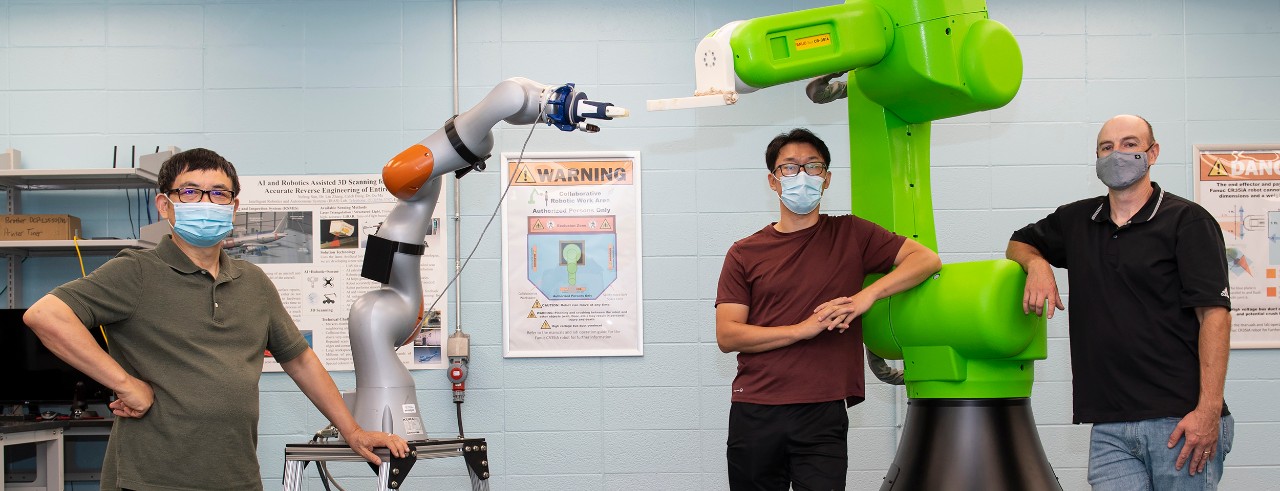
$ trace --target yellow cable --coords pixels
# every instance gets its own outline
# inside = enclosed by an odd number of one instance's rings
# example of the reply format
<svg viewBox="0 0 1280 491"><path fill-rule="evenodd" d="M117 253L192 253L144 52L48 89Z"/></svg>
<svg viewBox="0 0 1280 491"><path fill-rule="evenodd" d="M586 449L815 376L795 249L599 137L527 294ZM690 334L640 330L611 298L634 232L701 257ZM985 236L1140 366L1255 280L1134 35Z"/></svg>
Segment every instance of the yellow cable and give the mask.
<svg viewBox="0 0 1280 491"><path fill-rule="evenodd" d="M78 245L78 234L73 236L73 242L76 252L82 274L82 277L87 276L83 260L80 249Z"/></svg>
<svg viewBox="0 0 1280 491"><path fill-rule="evenodd" d="M78 234L73 236L73 243L77 256L82 274L82 277L87 276L82 255L78 243ZM109 340L108 342L104 326L100 324L99 327L100 331L103 336L104 343L109 347Z"/></svg>

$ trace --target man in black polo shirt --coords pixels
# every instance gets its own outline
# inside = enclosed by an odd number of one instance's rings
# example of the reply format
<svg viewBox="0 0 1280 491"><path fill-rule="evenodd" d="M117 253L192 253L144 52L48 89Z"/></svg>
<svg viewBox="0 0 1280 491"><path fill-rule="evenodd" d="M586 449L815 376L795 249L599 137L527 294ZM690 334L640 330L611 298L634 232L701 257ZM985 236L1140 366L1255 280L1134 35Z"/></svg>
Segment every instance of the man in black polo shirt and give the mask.
<svg viewBox="0 0 1280 491"><path fill-rule="evenodd" d="M1160 149L1149 123L1138 116L1122 115L1105 122L1097 138L1097 175L1109 189L1109 194L1064 205L1045 218L1013 233L1006 256L1022 265L1028 274L1023 311L1052 317L1055 309L1064 309L1051 267L1067 268L1072 307L1069 321L1073 377L1074 423L1093 423L1088 478L1094 490L1214 489L1221 477L1224 457L1231 447L1235 427L1222 395L1229 351L1230 302L1223 236L1216 219L1196 203L1166 192L1150 179L1148 168L1156 162Z"/></svg>

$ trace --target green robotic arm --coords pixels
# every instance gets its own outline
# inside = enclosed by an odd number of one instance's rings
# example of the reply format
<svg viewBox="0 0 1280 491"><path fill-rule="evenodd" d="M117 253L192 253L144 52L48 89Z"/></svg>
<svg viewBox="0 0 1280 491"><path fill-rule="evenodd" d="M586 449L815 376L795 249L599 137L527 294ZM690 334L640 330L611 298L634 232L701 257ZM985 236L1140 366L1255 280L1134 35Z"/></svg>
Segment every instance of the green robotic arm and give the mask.
<svg viewBox="0 0 1280 491"><path fill-rule="evenodd" d="M703 39L695 52L696 91L694 97L648 101L650 111L734 104L738 96L758 89L842 71L850 71L848 89L850 148L856 158L852 164L852 210L858 215L937 250L930 186L929 151L931 121L1001 107L1013 99L1021 82L1022 57L1013 35L1002 24L989 19L982 0L849 0L843 4L729 23ZM1033 379L1033 360L1046 358L1046 328L1044 318L1024 315L1020 305L1026 276L1017 264L1003 259L945 265L940 273L916 288L881 301L863 319L866 346L883 358L903 359L908 395L913 398L1029 398Z"/></svg>

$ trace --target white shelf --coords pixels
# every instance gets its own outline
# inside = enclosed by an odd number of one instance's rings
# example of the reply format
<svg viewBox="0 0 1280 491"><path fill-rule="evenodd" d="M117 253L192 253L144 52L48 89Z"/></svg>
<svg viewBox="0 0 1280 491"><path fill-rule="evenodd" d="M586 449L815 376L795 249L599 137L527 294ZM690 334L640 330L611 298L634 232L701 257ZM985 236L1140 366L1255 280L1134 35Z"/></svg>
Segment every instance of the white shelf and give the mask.
<svg viewBox="0 0 1280 491"><path fill-rule="evenodd" d="M143 188L155 185L157 181L157 174L141 168L113 168L111 169L32 169L0 170L0 186L11 188L36 189L98 189Z"/></svg>
<svg viewBox="0 0 1280 491"><path fill-rule="evenodd" d="M175 147L139 156L136 167L119 168L63 169L21 169L21 153L11 148L0 154L0 191L4 191L7 199L7 214L21 213L21 197L27 190L77 190L144 189L156 186L160 169L165 161L180 151ZM0 256L7 256L7 286L4 290L8 306L15 307L20 298L22 269L21 262L12 258L18 257L75 255L77 244L71 240L0 241ZM115 254L124 249L149 248L156 244L147 241L123 239L81 239L78 244L81 254L98 256Z"/></svg>
<svg viewBox="0 0 1280 491"><path fill-rule="evenodd" d="M15 241L0 241L0 255L21 256L62 256L75 254L75 242L71 240L19 240ZM87 255L94 255L113 254L123 249L139 248L150 248L156 245L147 241L128 239L85 239L79 241L79 247L82 254Z"/></svg>

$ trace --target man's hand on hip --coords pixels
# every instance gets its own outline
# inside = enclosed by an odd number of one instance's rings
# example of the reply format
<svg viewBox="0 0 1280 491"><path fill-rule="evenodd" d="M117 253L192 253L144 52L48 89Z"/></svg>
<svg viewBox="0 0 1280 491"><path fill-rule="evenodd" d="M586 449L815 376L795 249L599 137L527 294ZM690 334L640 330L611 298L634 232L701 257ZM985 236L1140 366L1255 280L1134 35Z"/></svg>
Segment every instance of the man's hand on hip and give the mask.
<svg viewBox="0 0 1280 491"><path fill-rule="evenodd" d="M124 388L116 391L117 400L110 402L109 407L115 416L130 418L140 418L148 412L154 401L154 392L150 385L146 382L136 378L130 377Z"/></svg>

